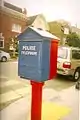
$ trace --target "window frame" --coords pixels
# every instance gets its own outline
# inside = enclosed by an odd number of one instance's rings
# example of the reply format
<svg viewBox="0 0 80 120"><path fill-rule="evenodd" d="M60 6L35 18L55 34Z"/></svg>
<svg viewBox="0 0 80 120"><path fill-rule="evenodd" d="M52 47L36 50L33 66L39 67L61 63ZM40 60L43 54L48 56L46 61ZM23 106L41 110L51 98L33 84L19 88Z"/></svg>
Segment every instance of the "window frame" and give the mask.
<svg viewBox="0 0 80 120"><path fill-rule="evenodd" d="M21 29L22 29L20 24L13 23L12 26L12 32L14 32L21 33Z"/></svg>
<svg viewBox="0 0 80 120"><path fill-rule="evenodd" d="M3 36L1 32L0 35L0 42L3 42L2 44L3 46L0 46L0 48L4 48L4 37Z"/></svg>

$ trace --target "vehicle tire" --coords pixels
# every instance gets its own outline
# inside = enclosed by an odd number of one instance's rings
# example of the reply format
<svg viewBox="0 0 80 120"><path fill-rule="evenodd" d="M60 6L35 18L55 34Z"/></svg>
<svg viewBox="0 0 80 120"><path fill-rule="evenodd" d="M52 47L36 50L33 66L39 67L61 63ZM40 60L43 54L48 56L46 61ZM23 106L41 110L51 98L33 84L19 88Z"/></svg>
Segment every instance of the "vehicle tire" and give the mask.
<svg viewBox="0 0 80 120"><path fill-rule="evenodd" d="M79 80L76 84L75 88L79 90L80 90L80 82Z"/></svg>
<svg viewBox="0 0 80 120"><path fill-rule="evenodd" d="M76 69L76 70L73 77L73 81L75 82L79 80L80 76L80 68Z"/></svg>
<svg viewBox="0 0 80 120"><path fill-rule="evenodd" d="M2 62L6 62L7 60L7 59L4 55L1 59Z"/></svg>

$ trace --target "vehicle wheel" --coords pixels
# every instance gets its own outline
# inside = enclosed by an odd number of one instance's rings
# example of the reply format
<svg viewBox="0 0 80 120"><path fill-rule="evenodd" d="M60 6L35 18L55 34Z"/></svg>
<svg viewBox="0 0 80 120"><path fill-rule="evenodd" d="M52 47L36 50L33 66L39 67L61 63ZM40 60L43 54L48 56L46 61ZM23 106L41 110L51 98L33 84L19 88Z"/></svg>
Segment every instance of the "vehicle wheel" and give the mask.
<svg viewBox="0 0 80 120"><path fill-rule="evenodd" d="M75 81L79 80L80 76L80 69L77 69L74 74L73 79L73 81L77 82Z"/></svg>
<svg viewBox="0 0 80 120"><path fill-rule="evenodd" d="M6 62L7 60L7 59L4 55L1 59L2 62Z"/></svg>
<svg viewBox="0 0 80 120"><path fill-rule="evenodd" d="M80 82L79 80L76 84L75 88L79 90L80 90Z"/></svg>

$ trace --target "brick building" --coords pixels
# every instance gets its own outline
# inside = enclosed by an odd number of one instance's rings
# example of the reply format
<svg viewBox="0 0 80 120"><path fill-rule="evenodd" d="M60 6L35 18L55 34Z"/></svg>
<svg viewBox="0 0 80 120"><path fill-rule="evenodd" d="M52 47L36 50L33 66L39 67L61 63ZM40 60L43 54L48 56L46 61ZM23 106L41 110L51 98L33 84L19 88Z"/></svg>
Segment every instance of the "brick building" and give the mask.
<svg viewBox="0 0 80 120"><path fill-rule="evenodd" d="M27 13L25 8L24 11L20 8L16 6L2 0L0 2L0 49L7 50L8 52L10 45L9 47L9 42L10 38L12 38L16 36L18 34L22 32L25 28L27 24L26 25L27 21Z"/></svg>

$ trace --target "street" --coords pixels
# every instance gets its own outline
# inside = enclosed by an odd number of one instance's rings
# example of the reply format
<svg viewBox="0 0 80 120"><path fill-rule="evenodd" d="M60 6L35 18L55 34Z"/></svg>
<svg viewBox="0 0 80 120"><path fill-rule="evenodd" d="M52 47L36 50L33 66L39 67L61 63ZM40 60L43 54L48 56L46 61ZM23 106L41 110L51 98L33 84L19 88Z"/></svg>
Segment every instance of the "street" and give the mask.
<svg viewBox="0 0 80 120"><path fill-rule="evenodd" d="M59 111L62 110L62 116L65 118L62 120L71 120L73 116L75 118L72 120L78 120L78 111L79 95L77 90L76 92L74 88L75 82L70 81L68 77L58 76L55 79L51 80L45 82L43 92L43 101L49 101L63 105L63 107L57 106L55 105L57 104L53 104L53 108L60 109ZM18 75L18 62L16 61L12 61L8 62L1 62L0 77L0 94L1 98L0 103L0 110L4 110L2 112L6 109L3 108L6 108L11 105L12 102L15 107L14 103L21 99L21 100L24 99L25 103L27 99L27 103L30 103L31 93L31 88L30 81L25 79L21 79ZM65 116L66 114L70 113L69 110L70 112L69 108L68 107L72 107L71 109L73 109L70 117L66 119ZM54 116L60 117L60 112L54 114L56 115ZM67 98L71 96L70 101L70 103L68 103L69 101ZM5 116L1 116L4 118L1 120L5 120L4 117ZM67 108L66 106L65 108L65 103L68 106ZM71 102L73 101L73 98L75 103ZM42 109L47 109L43 106L44 108ZM74 115L74 110L76 111ZM6 118L6 120L8 119L9 120L9 118ZM48 106L46 104L46 103L44 105ZM76 94L76 98L75 96ZM10 120L12 120L11 118ZM56 120L55 118L54 120ZM16 108L17 110L17 107Z"/></svg>
<svg viewBox="0 0 80 120"><path fill-rule="evenodd" d="M16 100L22 97L26 94L26 90L27 88L25 87L29 87L30 89L30 81L29 81L25 79L21 79L18 75L18 62L16 61L13 61L9 62L4 62L4 63L2 62L0 63L1 65L0 73L1 77L1 84L0 86L1 90L0 94L2 95L6 93L6 97L7 96L8 96L7 93L9 93L9 91L16 90L16 93L17 91L18 95L22 95L17 97L16 96L15 94L15 98L10 99L8 98L8 100L4 101L6 100L2 100L2 104L1 107L2 105L1 109L3 108L10 103L11 103ZM57 76L55 79L48 81L45 82L44 88L48 88L53 89L56 91L59 91L60 93L60 91L68 88L74 85L76 83L74 82L73 82L66 77L62 76ZM14 94L12 93L10 93L10 94Z"/></svg>
<svg viewBox="0 0 80 120"><path fill-rule="evenodd" d="M1 77L5 78L3 77L5 77L10 80L21 80L18 75L18 65L17 61L12 61L14 62L3 62L5 63L1 62L1 67L0 71ZM60 92L60 90L68 88L74 85L76 83L72 81L67 77L63 76L58 76L52 80L48 81L45 82L45 87L49 87L55 89L55 90L59 90ZM22 81L27 82L29 83L28 80L23 79L25 80Z"/></svg>

